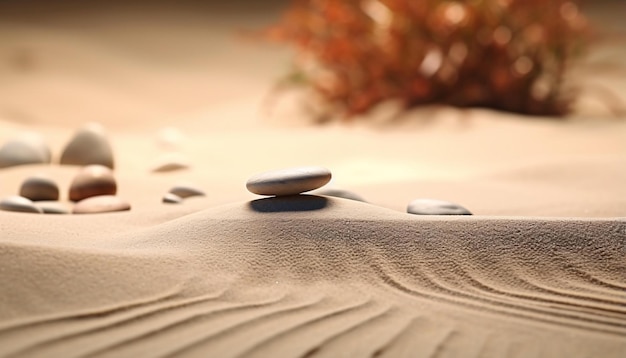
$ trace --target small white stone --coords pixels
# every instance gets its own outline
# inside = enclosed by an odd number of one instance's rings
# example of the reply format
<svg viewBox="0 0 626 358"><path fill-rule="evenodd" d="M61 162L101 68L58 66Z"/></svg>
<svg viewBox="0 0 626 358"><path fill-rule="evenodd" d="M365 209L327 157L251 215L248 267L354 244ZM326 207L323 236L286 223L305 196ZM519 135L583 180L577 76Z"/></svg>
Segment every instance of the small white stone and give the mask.
<svg viewBox="0 0 626 358"><path fill-rule="evenodd" d="M328 169L321 167L311 166L309 167L297 167L265 172L253 176L247 181L246 186L250 192L261 195L278 196L294 195L316 189L321 187L329 182L331 178L331 173Z"/></svg>
<svg viewBox="0 0 626 358"><path fill-rule="evenodd" d="M79 130L68 143L61 154L60 164L65 165L78 165L83 166L93 164L98 164L114 169L114 161L112 149L103 127L99 124L95 123L89 123Z"/></svg>
<svg viewBox="0 0 626 358"><path fill-rule="evenodd" d="M59 187L53 180L43 175L38 175L27 178L22 184L20 190L20 196L25 197L33 201L55 201L59 199Z"/></svg>
<svg viewBox="0 0 626 358"><path fill-rule="evenodd" d="M35 205L32 201L26 198L19 196L15 196L6 197L0 201L0 210L17 212L32 213L38 213L40 214L44 212Z"/></svg>
<svg viewBox="0 0 626 358"><path fill-rule="evenodd" d="M79 202L74 206L73 211L74 214L86 214L103 213L112 212L127 211L131 209L130 204L117 196L109 195L98 196L90 197Z"/></svg>
<svg viewBox="0 0 626 358"><path fill-rule="evenodd" d="M473 215L470 211L460 205L450 202L434 199L417 199L411 202L410 202L407 208L407 213L418 215Z"/></svg>
<svg viewBox="0 0 626 358"><path fill-rule="evenodd" d="M206 195L204 191L190 184L180 184L175 186L170 189L169 193L176 195L184 199L189 197L198 196L204 196Z"/></svg>

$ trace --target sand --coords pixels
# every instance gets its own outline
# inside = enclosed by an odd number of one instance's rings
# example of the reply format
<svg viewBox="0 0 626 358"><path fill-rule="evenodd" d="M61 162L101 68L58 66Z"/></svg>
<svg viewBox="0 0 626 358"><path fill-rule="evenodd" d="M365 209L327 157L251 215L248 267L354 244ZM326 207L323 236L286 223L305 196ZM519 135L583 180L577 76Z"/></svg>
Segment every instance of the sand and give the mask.
<svg viewBox="0 0 626 358"><path fill-rule="evenodd" d="M131 3L94 3L87 7L68 1L29 8L12 2L0 6L0 100L0 144L24 131L39 131L51 145L55 162L74 131L86 121L99 121L107 129L115 154L119 194L133 205L130 212L90 215L36 215L0 211L0 357L455 357L552 356L575 357L624 357L626 340L626 122L590 94L581 100L578 112L568 121L524 117L481 109L469 110L435 107L411 111L390 124L378 119L312 126L290 96L283 99L270 117L261 109L273 80L285 69L289 56L284 50L239 41L232 30L266 23L276 16L279 2L254 7L265 11L240 12L235 5L142 6ZM263 199L246 191L244 182L256 172L297 165L322 165L334 172L329 188L348 189L366 198L367 203L314 195L288 199ZM34 173L45 173L56 180L66 201L69 184L79 168L52 164L0 169L0 197L16 194L22 181ZM612 40L598 44L598 51L581 70L626 99L624 77L595 70L610 62L624 64L623 49ZM406 204L419 196L454 201L475 212L471 217L424 217L405 214ZM151 173L153 163L174 149L159 143L159 130L174 126L184 138L175 151L188 159L191 168L167 173ZM181 205L161 204L161 197L178 182L190 182L208 192L206 197L189 198ZM593 9L596 17L616 12L617 3Z"/></svg>

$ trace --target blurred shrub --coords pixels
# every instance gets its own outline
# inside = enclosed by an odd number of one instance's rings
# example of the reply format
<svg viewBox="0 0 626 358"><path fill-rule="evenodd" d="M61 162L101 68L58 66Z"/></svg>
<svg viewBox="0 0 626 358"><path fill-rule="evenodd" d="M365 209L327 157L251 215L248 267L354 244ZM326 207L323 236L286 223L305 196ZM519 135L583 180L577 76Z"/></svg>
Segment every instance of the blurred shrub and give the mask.
<svg viewBox="0 0 626 358"><path fill-rule="evenodd" d="M432 0L300 0L293 3L280 22L265 32L267 38L296 47L295 72L289 78L296 79L314 89L328 105L349 116L364 113L380 102L391 99L399 100L406 108L433 103L461 106L477 106L533 115L561 115L567 113L576 93L565 85L565 73L574 55L580 52L588 23L574 3L568 0L478 0L456 1Z"/></svg>

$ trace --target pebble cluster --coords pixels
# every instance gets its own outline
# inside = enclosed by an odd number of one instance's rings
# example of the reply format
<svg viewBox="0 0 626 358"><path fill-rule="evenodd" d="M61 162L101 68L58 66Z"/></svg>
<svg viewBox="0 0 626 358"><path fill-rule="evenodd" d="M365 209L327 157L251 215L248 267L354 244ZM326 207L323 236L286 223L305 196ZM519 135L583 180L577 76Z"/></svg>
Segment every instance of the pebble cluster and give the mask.
<svg viewBox="0 0 626 358"><path fill-rule="evenodd" d="M68 187L68 202L61 201L59 185L51 178L40 174L29 177L22 182L18 195L11 195L0 200L0 210L30 213L63 214L80 214L125 211L132 209L130 203L117 196L118 186L113 171L115 162L112 147L102 126L95 123L91 123L78 130L65 146L59 160L59 164L81 166ZM312 194L338 197L357 201L366 202L360 195L346 190L336 189L316 190L327 184L332 178L331 172L326 168L314 166L307 166L268 171L254 175L246 182L246 188L252 193L265 196L295 196L313 190ZM48 164L52 162L51 150L43 138L36 133L26 133L5 143L0 149L0 168L29 164ZM407 213L418 215L473 215L469 210L455 203L433 199L417 199L410 202L407 207ZM162 198L164 204L180 204L187 198L207 195L202 189L190 184L179 184L172 187ZM152 167L151 172L167 172L189 168L190 164L183 155L175 153L169 153L158 160ZM170 149L176 147L182 136L177 130L170 128L160 133L159 143Z"/></svg>
<svg viewBox="0 0 626 358"><path fill-rule="evenodd" d="M58 184L50 177L40 174L29 177L22 182L18 195L13 195L0 199L0 210L17 212L55 214L87 214L124 211L132 209L130 203L117 196L118 186L114 173L115 162L112 147L103 127L96 123L89 123L78 130L63 148L58 163L62 165L74 165L80 167L69 185L67 201L63 201ZM31 164L52 164L52 153L44 139L36 133L26 133L7 142L0 149L0 168ZM179 184L172 187L162 198L162 203L173 204L182 203L186 198L206 195L202 189L190 184ZM183 155L175 153L169 153L160 158L150 170L154 172L167 172L189 168L190 164ZM159 144L171 150L177 147L183 137L179 131L173 128L167 128L159 133Z"/></svg>
<svg viewBox="0 0 626 358"><path fill-rule="evenodd" d="M302 193L320 188L329 182L332 176L331 172L327 169L320 167L296 167L292 168L264 172L253 176L247 181L246 186L249 191L255 194L270 196L280 196L297 195ZM470 211L463 207L457 204L441 200L431 199L417 199L409 203L406 213L418 215L473 215ZM352 200L366 202L360 195L346 190L334 189L325 189L312 192L317 195L333 196Z"/></svg>

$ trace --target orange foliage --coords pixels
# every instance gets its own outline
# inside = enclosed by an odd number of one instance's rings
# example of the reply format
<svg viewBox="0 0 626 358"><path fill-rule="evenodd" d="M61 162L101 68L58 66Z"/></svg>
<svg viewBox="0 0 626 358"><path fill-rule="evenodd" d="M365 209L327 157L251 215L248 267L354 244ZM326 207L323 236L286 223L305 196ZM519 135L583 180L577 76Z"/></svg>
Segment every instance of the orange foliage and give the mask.
<svg viewBox="0 0 626 358"><path fill-rule="evenodd" d="M438 103L459 106L478 106L534 115L561 115L567 113L574 94L564 89L564 75L573 57L581 48L588 22L571 0L478 0L456 1L434 0L301 0L294 2L284 15L282 21L264 32L268 39L292 45L297 49L296 67L299 76L328 102L349 116L366 112L378 103L390 99L400 100L407 108L424 104Z"/></svg>

